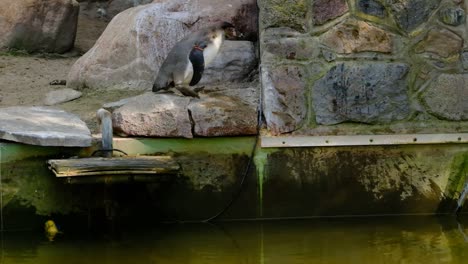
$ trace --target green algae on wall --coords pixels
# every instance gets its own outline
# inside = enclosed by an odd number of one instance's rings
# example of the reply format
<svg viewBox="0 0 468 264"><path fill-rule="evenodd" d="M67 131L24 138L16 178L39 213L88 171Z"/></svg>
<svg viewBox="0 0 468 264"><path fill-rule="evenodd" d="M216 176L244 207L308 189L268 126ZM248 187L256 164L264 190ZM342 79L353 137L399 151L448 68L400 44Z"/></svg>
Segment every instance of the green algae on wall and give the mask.
<svg viewBox="0 0 468 264"><path fill-rule="evenodd" d="M255 153L254 159L254 163L256 168L257 177L258 193L258 214L261 218L263 215L263 188L264 180L265 182L267 176L265 173L265 169L268 163L269 154L276 152L279 149L258 149Z"/></svg>
<svg viewBox="0 0 468 264"><path fill-rule="evenodd" d="M81 202L77 201L77 196L67 188L64 188L48 169L45 160L53 158L64 158L74 156L78 156L86 152L82 149L76 148L46 147L36 146L14 143L0 143L0 174L2 182L2 186L1 193L5 199L3 205L5 208L11 202L19 204L22 206L35 208L36 213L40 215L48 215L52 213L60 213L65 214L77 211L78 206Z"/></svg>
<svg viewBox="0 0 468 264"><path fill-rule="evenodd" d="M37 215L48 215L56 213L67 214L81 211L80 206L87 204L83 193L84 189L79 190L69 185L64 185L63 181L56 179L54 175L48 170L45 160L36 158L32 159L25 159L18 161L2 163L1 167L2 185L2 193L15 190L9 198L9 202L15 203L27 208L34 208ZM8 203L3 203L4 207L8 206Z"/></svg>
<svg viewBox="0 0 468 264"><path fill-rule="evenodd" d="M262 178L262 191L263 217L353 215L408 214L425 214L452 213L457 197L452 190L457 189L465 181L456 177L467 173L466 158L467 145L462 144L444 145L391 146L322 147L310 148L285 148L269 154Z"/></svg>
<svg viewBox="0 0 468 264"><path fill-rule="evenodd" d="M232 218L325 216L330 215L349 215L450 212L468 172L468 144L446 144L439 145L335 147L299 148L257 148L254 158L255 168L247 176L247 187L242 187L242 193L225 217ZM169 217L176 216L180 219L201 219L212 215L227 205L237 191L249 159L255 140L254 136L234 138L198 139L191 140L179 139L116 139L115 147L133 155L148 155L164 153L175 156L181 161L181 174L166 181L156 182L152 184L126 185L117 192L120 206L131 213L151 211ZM46 160L50 158L67 158L87 151L70 152L65 155L60 149L40 148L16 144L3 145L11 152L1 158L3 193L10 195L8 207L19 205L34 209L38 215L85 213L88 207L104 207L104 185L69 185L57 178L47 169ZM448 207L440 208L440 203L448 201Z"/></svg>
<svg viewBox="0 0 468 264"><path fill-rule="evenodd" d="M119 139L114 142L114 148L125 150L130 155L153 155L162 153L177 156L183 161L181 173L195 190L201 190L208 187L219 192L226 187L235 183L237 175L241 174L242 169L247 165L244 164L250 155L255 143L255 137L241 137L221 138L172 139Z"/></svg>
<svg viewBox="0 0 468 264"><path fill-rule="evenodd" d="M261 29L264 29L272 27L289 27L299 31L305 31L305 19L307 12L307 2L304 0L271 0L269 1L261 1L258 3L260 7L261 12L260 21L260 25Z"/></svg>
<svg viewBox="0 0 468 264"><path fill-rule="evenodd" d="M86 149L75 148L55 147L50 147L36 146L17 143L0 143L1 157L0 163L12 162L13 161L18 161L29 158L41 158L53 156L71 156L86 155Z"/></svg>
<svg viewBox="0 0 468 264"><path fill-rule="evenodd" d="M444 192L446 197L454 199L458 199L461 193L465 183L467 181L468 171L468 152L466 152L458 155L453 158L450 168L450 173L447 186Z"/></svg>
<svg viewBox="0 0 468 264"><path fill-rule="evenodd" d="M129 184L127 189L137 190L141 198L127 197L119 197L127 203L136 202L144 204L148 203L147 197L166 197L176 203L167 203L170 205L184 207L188 210L213 213L213 207L220 207L224 206L239 178L244 171L255 142L255 137L236 137L234 138L202 138L189 140L181 139L143 139L117 138L114 142L114 147L124 151L130 155L148 155L161 154L177 156L182 165L180 175L170 178L162 178L161 182L146 185L142 184L132 188ZM13 202L8 206L32 208L39 215L85 213L89 208L100 207L104 206L104 200L109 198L104 197L105 188L110 190L115 188L101 184L95 185L74 185L66 184L66 179L58 179L48 169L46 163L47 159L68 158L75 156L89 157L94 149L53 148L33 146L14 143L2 143L2 156L0 165L3 185L2 192L6 201ZM193 208L201 208L204 202L205 208L201 210ZM169 181L169 189L164 183ZM148 204L149 208L155 204Z"/></svg>
<svg viewBox="0 0 468 264"><path fill-rule="evenodd" d="M192 154L200 152L214 154L250 154L255 141L255 137L232 137L228 138L224 137L217 137L215 138L203 138L187 139L165 138L157 138L149 139L141 138L137 139L133 138L121 138L114 140L114 148L125 150L130 155L149 155L159 153L175 153Z"/></svg>

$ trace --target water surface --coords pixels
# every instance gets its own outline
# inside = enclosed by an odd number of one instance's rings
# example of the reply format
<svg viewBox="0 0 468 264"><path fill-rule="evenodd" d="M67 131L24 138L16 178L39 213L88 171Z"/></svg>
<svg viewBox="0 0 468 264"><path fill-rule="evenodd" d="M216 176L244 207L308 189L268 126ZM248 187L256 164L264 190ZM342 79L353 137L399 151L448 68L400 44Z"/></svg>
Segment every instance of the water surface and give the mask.
<svg viewBox="0 0 468 264"><path fill-rule="evenodd" d="M69 264L80 263L163 263L260 263L387 263L468 263L468 222L466 218L457 222L453 217L373 217L366 218L304 220L296 221L242 222L228 222L213 224L170 224L154 226L150 228L130 227L115 232L98 232L88 233L65 230L63 235L50 242L40 232L3 232L1 259L1 263Z"/></svg>

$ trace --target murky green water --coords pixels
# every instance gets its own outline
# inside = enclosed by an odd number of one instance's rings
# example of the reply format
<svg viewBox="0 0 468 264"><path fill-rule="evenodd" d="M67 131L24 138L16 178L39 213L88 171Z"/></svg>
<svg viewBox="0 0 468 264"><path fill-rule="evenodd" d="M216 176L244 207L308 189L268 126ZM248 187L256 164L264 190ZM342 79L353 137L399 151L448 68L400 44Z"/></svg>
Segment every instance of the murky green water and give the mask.
<svg viewBox="0 0 468 264"><path fill-rule="evenodd" d="M418 217L398 218L394 217L378 218L333 219L294 221L225 223L215 225L207 224L189 224L161 225L147 229L128 228L119 232L94 234L74 233L70 231L50 242L40 233L22 232L7 232L3 233L1 263L46 263L50 264L97 263L234 263L406 263L468 263L468 219L462 219L459 223L452 218Z"/></svg>

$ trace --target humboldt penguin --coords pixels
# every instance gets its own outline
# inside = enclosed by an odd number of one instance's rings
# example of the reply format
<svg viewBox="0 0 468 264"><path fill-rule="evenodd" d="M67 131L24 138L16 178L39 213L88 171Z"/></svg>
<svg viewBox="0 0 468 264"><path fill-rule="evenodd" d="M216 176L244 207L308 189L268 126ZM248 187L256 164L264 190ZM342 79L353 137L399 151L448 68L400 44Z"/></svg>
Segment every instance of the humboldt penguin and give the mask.
<svg viewBox="0 0 468 264"><path fill-rule="evenodd" d="M222 22L213 26L191 33L178 42L171 50L162 65L152 89L153 92L164 90L174 87L184 95L198 97L197 91L187 87L198 84L203 75L204 69L216 56L224 40L226 34L235 35L235 31L233 25L227 22Z"/></svg>

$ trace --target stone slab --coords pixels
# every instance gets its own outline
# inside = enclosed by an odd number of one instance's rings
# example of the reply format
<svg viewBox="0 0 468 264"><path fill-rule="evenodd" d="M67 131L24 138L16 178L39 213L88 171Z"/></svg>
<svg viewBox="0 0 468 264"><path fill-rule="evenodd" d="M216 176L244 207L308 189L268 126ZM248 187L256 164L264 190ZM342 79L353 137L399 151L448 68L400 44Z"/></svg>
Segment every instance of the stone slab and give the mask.
<svg viewBox="0 0 468 264"><path fill-rule="evenodd" d="M203 136L207 137L214 136L228 136L255 135L257 132L257 116L258 94L258 86L244 88L223 90L210 93L205 96L201 97L201 100L192 100L189 106L189 109L194 126L194 136Z"/></svg>
<svg viewBox="0 0 468 264"><path fill-rule="evenodd" d="M188 111L188 105L191 99L190 97L183 97L172 94L167 94L148 92L141 95L117 102L114 106L122 105L112 112L113 125L114 131L119 134L129 136L162 137L179 137L192 138L192 126ZM106 104L108 106L114 104Z"/></svg>
<svg viewBox="0 0 468 264"><path fill-rule="evenodd" d="M0 109L0 139L18 142L27 144L45 146L85 147L90 146L92 138L89 129L83 121L75 115L66 112L62 110L48 107L9 107Z"/></svg>

